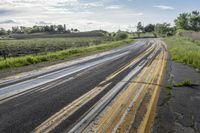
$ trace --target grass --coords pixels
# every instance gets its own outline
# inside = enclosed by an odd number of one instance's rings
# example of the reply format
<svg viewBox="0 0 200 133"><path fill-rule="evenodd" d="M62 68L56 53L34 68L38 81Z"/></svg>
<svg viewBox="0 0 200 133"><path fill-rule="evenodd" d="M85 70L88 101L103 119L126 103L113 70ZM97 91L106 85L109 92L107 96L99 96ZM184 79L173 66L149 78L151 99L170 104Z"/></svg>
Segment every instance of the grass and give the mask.
<svg viewBox="0 0 200 133"><path fill-rule="evenodd" d="M192 81L190 80L185 80L175 85L175 87L181 87L188 86L192 86Z"/></svg>
<svg viewBox="0 0 200 133"><path fill-rule="evenodd" d="M131 43L134 40L128 39L125 40L110 42L98 45L94 45L85 47L72 48L55 52L51 52L35 55L28 55L21 57L12 57L8 58L5 60L0 60L0 70L2 70L14 68L25 66L38 63L50 61L61 60L68 59L73 57L82 56L98 52L103 52L101 51L109 50L115 48Z"/></svg>
<svg viewBox="0 0 200 133"><path fill-rule="evenodd" d="M169 50L171 55L172 60L188 65L198 69L199 71L200 69L200 42L198 41L194 41L191 39L186 38L182 37L174 36L176 37L170 37L165 39L165 41L168 45Z"/></svg>
<svg viewBox="0 0 200 133"><path fill-rule="evenodd" d="M172 91L173 87L171 86L166 86L167 93L170 97L172 95Z"/></svg>
<svg viewBox="0 0 200 133"><path fill-rule="evenodd" d="M16 40L18 39L8 40L0 40L0 53L1 55L1 51L6 51L7 55L10 57L22 56L26 55L43 53L48 52L53 52L68 49L78 47L82 47L94 45L98 45L107 41L107 38L105 37L74 37L72 38L40 38L28 39L24 39Z"/></svg>

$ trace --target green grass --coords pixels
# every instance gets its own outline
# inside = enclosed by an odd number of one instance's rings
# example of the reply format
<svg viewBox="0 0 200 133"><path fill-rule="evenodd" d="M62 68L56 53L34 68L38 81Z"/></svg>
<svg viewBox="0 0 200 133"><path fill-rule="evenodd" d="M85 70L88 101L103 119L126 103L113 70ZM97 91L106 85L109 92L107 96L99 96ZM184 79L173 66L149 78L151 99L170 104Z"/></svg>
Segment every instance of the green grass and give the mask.
<svg viewBox="0 0 200 133"><path fill-rule="evenodd" d="M165 41L168 45L172 60L191 66L200 70L200 42L198 41L194 41L191 39L175 36L177 37L174 37L166 38Z"/></svg>
<svg viewBox="0 0 200 133"><path fill-rule="evenodd" d="M179 87L190 86L192 85L192 81L190 80L185 80L175 85L175 87Z"/></svg>
<svg viewBox="0 0 200 133"><path fill-rule="evenodd" d="M72 37L70 38L42 38L26 39L0 40L0 52L2 51L6 51L6 52L9 56L10 57L22 56L26 55L43 53L48 52L53 52L68 49L78 47L82 47L94 45L98 45L106 42L108 38L104 37Z"/></svg>
<svg viewBox="0 0 200 133"><path fill-rule="evenodd" d="M172 91L173 87L171 86L166 86L167 94L167 95L171 96L172 95Z"/></svg>
<svg viewBox="0 0 200 133"><path fill-rule="evenodd" d="M124 40L112 42L104 43L106 44L95 45L84 47L73 48L65 50L55 52L51 52L35 55L28 55L21 57L12 57L8 58L5 60L0 60L0 70L1 70L20 67L43 62L50 61L60 60L69 59L72 57L88 55L94 53L112 49L115 48L131 43L134 40L129 39L125 39L127 40Z"/></svg>

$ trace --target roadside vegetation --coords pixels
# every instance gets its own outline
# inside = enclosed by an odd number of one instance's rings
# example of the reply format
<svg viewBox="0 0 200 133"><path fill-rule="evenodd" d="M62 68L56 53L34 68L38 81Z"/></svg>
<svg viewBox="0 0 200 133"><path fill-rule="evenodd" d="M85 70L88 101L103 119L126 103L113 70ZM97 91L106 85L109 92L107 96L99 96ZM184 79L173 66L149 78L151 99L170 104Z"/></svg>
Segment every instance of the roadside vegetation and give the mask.
<svg viewBox="0 0 200 133"><path fill-rule="evenodd" d="M113 41L97 45L93 45L89 46L72 48L64 50L54 52L42 53L35 55L27 55L20 57L10 57L6 59L0 58L0 70L1 70L20 67L38 63L50 61L60 60L69 59L73 57L88 55L94 53L100 52L113 49L130 43L134 40L130 39L123 39L125 40Z"/></svg>
<svg viewBox="0 0 200 133"><path fill-rule="evenodd" d="M169 37L164 39L165 41L168 45L172 60L191 66L197 68L199 71L200 69L200 43L199 38L200 40L200 33L197 31L200 31L200 14L198 11L194 11L190 13L183 13L178 16L175 21L176 29L176 35L172 36L174 37Z"/></svg>
<svg viewBox="0 0 200 133"><path fill-rule="evenodd" d="M187 86L185 87L192 86L192 81L190 80L185 80L175 85L175 87L182 87Z"/></svg>
<svg viewBox="0 0 200 133"><path fill-rule="evenodd" d="M4 40L0 40L0 56L2 56L5 58L9 57L22 56L32 54L36 54L49 52L53 52L67 49L72 48L89 46L96 45L109 41L109 38L105 37L76 37L72 38L43 38L25 39L19 39L21 40L16 39Z"/></svg>
<svg viewBox="0 0 200 133"><path fill-rule="evenodd" d="M12 29L7 31L2 28L0 30L0 36L1 34L0 43L0 70L10 69L19 67L26 66L43 62L50 62L60 60L67 60L73 57L83 56L91 54L108 50L122 46L132 42L134 40L129 38L129 35L125 32L120 31L115 33L109 33L105 31L99 30L87 32L81 32L77 29L67 29L65 25L52 25L48 26L18 27L13 27Z"/></svg>
<svg viewBox="0 0 200 133"><path fill-rule="evenodd" d="M200 42L198 41L194 41L191 39L183 37L175 36L177 37L173 37L165 38L165 41L168 45L172 60L185 64L192 66L200 70Z"/></svg>

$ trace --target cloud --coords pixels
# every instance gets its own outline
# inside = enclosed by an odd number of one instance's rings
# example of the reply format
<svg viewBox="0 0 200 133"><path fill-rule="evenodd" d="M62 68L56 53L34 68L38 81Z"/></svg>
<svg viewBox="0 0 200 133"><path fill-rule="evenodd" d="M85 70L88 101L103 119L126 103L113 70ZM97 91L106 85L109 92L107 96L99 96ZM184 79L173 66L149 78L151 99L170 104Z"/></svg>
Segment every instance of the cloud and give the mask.
<svg viewBox="0 0 200 133"><path fill-rule="evenodd" d="M153 7L158 8L162 10L174 10L174 7L162 5L156 5Z"/></svg>
<svg viewBox="0 0 200 133"><path fill-rule="evenodd" d="M14 13L14 11L9 9L4 8L0 8L0 16L7 15L8 15L12 13Z"/></svg>
<svg viewBox="0 0 200 133"><path fill-rule="evenodd" d="M141 12L137 13L131 13L127 15L134 16L143 16L145 14Z"/></svg>
<svg viewBox="0 0 200 133"><path fill-rule="evenodd" d="M0 12L1 20L13 20L18 23L12 23L11 21L6 24L4 23L0 23L0 27L9 28L13 26L29 26L38 25L61 24L66 24L70 28L77 28L81 30L81 31L86 30L91 30L104 29L110 31L115 31L120 28L118 27L126 29L128 24L135 25L137 22L146 17L140 10L134 10L132 6L131 8L118 0L0 0ZM1 11L3 15L1 15Z"/></svg>
<svg viewBox="0 0 200 133"><path fill-rule="evenodd" d="M3 20L5 21L0 21L0 24L17 24L17 22L13 20Z"/></svg>
<svg viewBox="0 0 200 133"><path fill-rule="evenodd" d="M113 5L105 7L105 9L112 9L110 10L115 9L113 10L121 9L121 6L119 5Z"/></svg>
<svg viewBox="0 0 200 133"><path fill-rule="evenodd" d="M36 22L37 25L49 25L53 23L42 21Z"/></svg>

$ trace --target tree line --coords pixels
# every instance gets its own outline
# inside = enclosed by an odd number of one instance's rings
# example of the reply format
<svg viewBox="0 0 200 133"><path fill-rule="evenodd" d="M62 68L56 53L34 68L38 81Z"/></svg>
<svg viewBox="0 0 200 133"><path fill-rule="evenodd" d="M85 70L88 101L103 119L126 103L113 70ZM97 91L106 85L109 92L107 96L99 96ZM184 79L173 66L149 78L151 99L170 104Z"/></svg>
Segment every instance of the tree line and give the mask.
<svg viewBox="0 0 200 133"><path fill-rule="evenodd" d="M52 25L38 26L36 25L32 27L28 27L22 26L12 27L12 29L6 30L4 28L0 28L0 35L6 35L18 33L19 34L23 34L27 33L25 34L38 33L46 32L49 33L64 33L79 32L79 30L77 29L72 29L74 28L68 29L67 29L65 24L63 25Z"/></svg>
<svg viewBox="0 0 200 133"><path fill-rule="evenodd" d="M163 23L153 24L149 24L145 26L144 25L143 27L141 22L138 22L137 27L137 32L136 32L138 35L139 38L141 33L145 33L149 32L153 33L155 37L160 36L171 36L175 34L176 28L169 23Z"/></svg>
<svg viewBox="0 0 200 133"><path fill-rule="evenodd" d="M193 11L190 13L181 13L177 18L175 21L176 27L178 29L189 30L196 31L200 31L200 12L198 11Z"/></svg>
<svg viewBox="0 0 200 133"><path fill-rule="evenodd" d="M175 22L175 26L173 26L169 23L151 24L149 24L145 26L142 25L142 22L138 22L137 26L137 30L138 38L142 32L143 33L149 32L153 33L155 37L160 36L170 36L175 34L177 30L187 30L196 31L200 31L200 12L198 11L193 11L190 13L182 13L176 18L174 22Z"/></svg>

